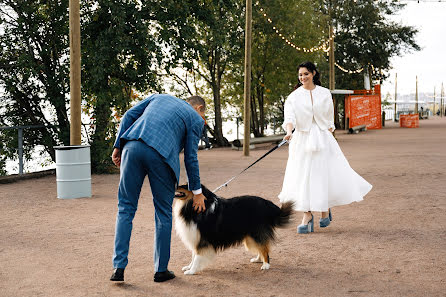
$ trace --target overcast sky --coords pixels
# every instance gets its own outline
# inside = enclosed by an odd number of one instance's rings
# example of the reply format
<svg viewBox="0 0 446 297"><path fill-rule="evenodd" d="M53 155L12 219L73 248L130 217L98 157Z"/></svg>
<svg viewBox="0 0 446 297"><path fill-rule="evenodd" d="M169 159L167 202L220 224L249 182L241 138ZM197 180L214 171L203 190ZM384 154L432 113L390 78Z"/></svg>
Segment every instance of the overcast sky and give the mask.
<svg viewBox="0 0 446 297"><path fill-rule="evenodd" d="M419 31L416 37L418 44L422 47L421 51L407 54L392 59L393 70L390 71L390 77L386 80L382 86L382 95L385 96L389 91L393 96L395 88L394 84L396 71L398 76L397 84L398 88L398 94L407 94L415 92L415 87L416 75L418 75L418 86L419 92L432 93L435 85L437 95L443 82L446 91L446 1L442 0L442 2L410 2L399 14L394 16L394 20L405 25L415 26Z"/></svg>

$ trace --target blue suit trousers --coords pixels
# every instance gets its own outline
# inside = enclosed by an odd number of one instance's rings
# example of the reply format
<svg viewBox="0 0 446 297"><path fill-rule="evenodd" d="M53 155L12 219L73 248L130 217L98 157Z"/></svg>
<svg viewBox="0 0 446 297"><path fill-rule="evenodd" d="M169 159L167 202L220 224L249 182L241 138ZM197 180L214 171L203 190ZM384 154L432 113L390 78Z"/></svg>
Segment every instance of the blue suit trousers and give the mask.
<svg viewBox="0 0 446 297"><path fill-rule="evenodd" d="M155 225L156 229L154 247L154 262L155 272L161 272L166 271L170 257L170 252L172 221L172 205L175 193L176 178L171 168L157 151L142 141L129 141L125 145L121 153L121 168L120 181L118 195L118 210L116 222L114 254L113 259L113 268L125 268L128 263L128 258L129 246L132 228L132 222L136 211L141 190L145 177L148 176L152 193L155 212Z"/></svg>

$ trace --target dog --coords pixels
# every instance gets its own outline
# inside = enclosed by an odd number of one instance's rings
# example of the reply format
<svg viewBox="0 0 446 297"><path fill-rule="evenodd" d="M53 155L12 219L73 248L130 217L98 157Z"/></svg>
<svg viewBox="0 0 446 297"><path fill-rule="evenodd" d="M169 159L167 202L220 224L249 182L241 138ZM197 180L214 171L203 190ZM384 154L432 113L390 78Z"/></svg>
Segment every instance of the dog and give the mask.
<svg viewBox="0 0 446 297"><path fill-rule="evenodd" d="M200 271L212 262L218 251L243 243L246 249L256 255L250 262L263 264L260 269L265 270L270 268L269 257L270 245L275 241L275 228L285 226L289 223L292 212L293 202L283 203L280 208L270 201L256 196L240 196L229 199L220 198L202 185L203 195L207 198L205 202L206 210L198 214L193 207L193 193L189 191L186 184L176 189L174 209L175 225L176 232L184 244L192 253L192 260L190 264L182 268L184 274L192 275Z"/></svg>

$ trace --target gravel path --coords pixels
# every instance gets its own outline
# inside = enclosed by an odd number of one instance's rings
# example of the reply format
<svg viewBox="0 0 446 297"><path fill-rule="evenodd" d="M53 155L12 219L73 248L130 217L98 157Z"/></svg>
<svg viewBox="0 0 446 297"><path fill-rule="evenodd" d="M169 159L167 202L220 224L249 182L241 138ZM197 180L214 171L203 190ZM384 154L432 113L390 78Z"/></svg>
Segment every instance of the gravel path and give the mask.
<svg viewBox="0 0 446 297"><path fill-rule="evenodd" d="M272 296L445 296L446 286L446 117L421 121L419 129L405 129L388 122L383 130L371 130L355 135L349 135L342 131L337 132L338 141L352 167L375 187L363 201L333 209L333 223L326 229L315 228L315 234L298 235L295 230L301 218L301 213L295 213L292 225L278 231L278 240L271 253L271 270L260 271L260 265L248 262L251 256L241 246L222 252L212 266L195 276L184 276L180 268L189 262L190 254L175 234L172 238L172 254L169 268L176 273L177 278L166 283L154 283L152 258L154 222L150 189L146 181L135 219L125 284L117 285L108 281L112 271L111 260L113 244L118 175L93 175L93 197L89 199L61 200L56 198L56 176L50 176L0 185L0 264L0 296ZM249 170L218 193L224 197L246 194L258 195L271 200L277 204L287 157L287 147L282 147ZM266 152L273 145L266 145L251 151L251 157L243 157L242 151L227 149L215 149L199 152L202 182L213 190Z"/></svg>

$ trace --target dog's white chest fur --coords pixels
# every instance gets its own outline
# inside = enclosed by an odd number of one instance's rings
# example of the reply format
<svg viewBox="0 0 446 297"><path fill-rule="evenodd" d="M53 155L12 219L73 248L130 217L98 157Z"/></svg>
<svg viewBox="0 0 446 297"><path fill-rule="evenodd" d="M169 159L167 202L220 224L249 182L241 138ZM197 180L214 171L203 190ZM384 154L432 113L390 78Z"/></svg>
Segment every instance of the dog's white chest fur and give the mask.
<svg viewBox="0 0 446 297"><path fill-rule="evenodd" d="M175 225L175 229L177 234L180 238L186 247L193 252L197 252L197 247L200 240L200 233L195 223L191 222L187 224L181 216L180 212L182 208L186 203L186 201L180 200L176 200L174 205Z"/></svg>

